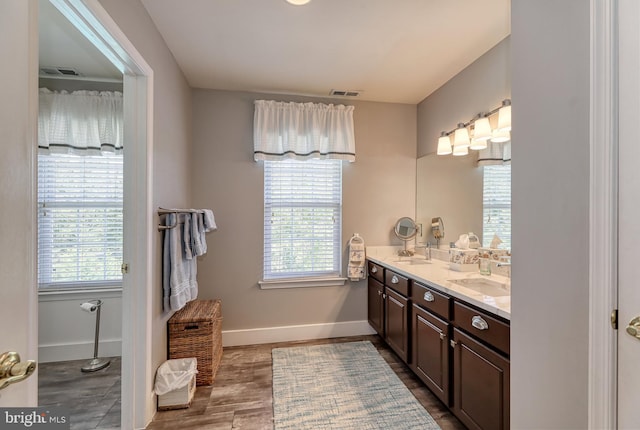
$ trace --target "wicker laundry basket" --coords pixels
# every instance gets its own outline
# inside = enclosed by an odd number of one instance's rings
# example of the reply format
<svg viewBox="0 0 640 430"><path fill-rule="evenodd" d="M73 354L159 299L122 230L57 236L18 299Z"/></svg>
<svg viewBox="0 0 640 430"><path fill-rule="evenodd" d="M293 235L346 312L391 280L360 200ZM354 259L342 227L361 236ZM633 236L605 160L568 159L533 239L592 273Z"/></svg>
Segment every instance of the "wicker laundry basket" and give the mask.
<svg viewBox="0 0 640 430"><path fill-rule="evenodd" d="M221 300L195 300L186 304L184 308L176 312L168 321L168 341L169 359L197 357L197 366L196 385L212 385L218 369L222 355L222 342L221 329L222 323Z"/></svg>

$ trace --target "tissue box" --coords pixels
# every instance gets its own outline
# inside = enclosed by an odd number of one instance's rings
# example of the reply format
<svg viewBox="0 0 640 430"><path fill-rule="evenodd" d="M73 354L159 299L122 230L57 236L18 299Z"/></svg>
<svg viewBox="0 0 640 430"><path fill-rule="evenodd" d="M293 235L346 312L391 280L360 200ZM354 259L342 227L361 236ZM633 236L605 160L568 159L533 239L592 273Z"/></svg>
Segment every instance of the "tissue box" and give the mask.
<svg viewBox="0 0 640 430"><path fill-rule="evenodd" d="M478 270L478 265L480 256L477 249L461 249L453 248L449 250L449 266L451 270L460 271L473 271Z"/></svg>
<svg viewBox="0 0 640 430"><path fill-rule="evenodd" d="M510 256L510 252L506 249L488 248L478 248L480 258L488 258L495 261L499 261L501 257L506 257Z"/></svg>

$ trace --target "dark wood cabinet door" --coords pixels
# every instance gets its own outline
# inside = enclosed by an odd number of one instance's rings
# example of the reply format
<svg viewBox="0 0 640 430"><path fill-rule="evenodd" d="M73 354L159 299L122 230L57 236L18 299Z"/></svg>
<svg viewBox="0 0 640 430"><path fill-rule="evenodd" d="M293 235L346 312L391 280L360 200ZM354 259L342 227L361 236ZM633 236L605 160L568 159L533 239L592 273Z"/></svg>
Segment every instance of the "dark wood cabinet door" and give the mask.
<svg viewBox="0 0 640 430"><path fill-rule="evenodd" d="M411 326L412 338L411 349L412 353L411 368L432 392L446 405L450 406L450 391L449 336L449 330L450 324L442 320L431 313L414 304L412 308Z"/></svg>
<svg viewBox="0 0 640 430"><path fill-rule="evenodd" d="M408 324L409 320L408 299L385 286L385 339L389 345L398 355L405 362L409 363L408 346L409 336Z"/></svg>
<svg viewBox="0 0 640 430"><path fill-rule="evenodd" d="M377 333L384 337L384 300L383 296L384 292L384 287L382 283L371 277L368 277L368 320L370 325L375 329Z"/></svg>
<svg viewBox="0 0 640 430"><path fill-rule="evenodd" d="M454 389L453 410L457 417L470 429L501 430L509 429L510 363L508 359L488 348L459 330L454 328L453 339L455 343L453 354L453 373Z"/></svg>

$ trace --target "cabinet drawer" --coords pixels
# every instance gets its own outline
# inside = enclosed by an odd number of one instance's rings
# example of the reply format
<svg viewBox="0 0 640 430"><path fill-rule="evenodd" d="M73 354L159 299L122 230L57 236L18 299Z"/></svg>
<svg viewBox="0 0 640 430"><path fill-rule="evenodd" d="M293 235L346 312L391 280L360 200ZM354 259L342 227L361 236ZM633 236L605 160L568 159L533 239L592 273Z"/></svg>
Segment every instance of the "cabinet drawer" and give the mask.
<svg viewBox="0 0 640 430"><path fill-rule="evenodd" d="M414 281L412 288L412 299L415 304L417 304L423 308L431 311L448 320L450 319L450 298L447 296L427 286Z"/></svg>
<svg viewBox="0 0 640 430"><path fill-rule="evenodd" d="M388 269L385 272L385 285L391 288L401 294L408 298L409 294L409 279Z"/></svg>
<svg viewBox="0 0 640 430"><path fill-rule="evenodd" d="M370 276L379 281L384 284L384 274L383 267L377 264L370 261L368 261L368 270L369 276Z"/></svg>
<svg viewBox="0 0 640 430"><path fill-rule="evenodd" d="M479 339L508 355L510 351L510 326L487 313L472 308L455 301L454 304L454 324L458 327Z"/></svg>

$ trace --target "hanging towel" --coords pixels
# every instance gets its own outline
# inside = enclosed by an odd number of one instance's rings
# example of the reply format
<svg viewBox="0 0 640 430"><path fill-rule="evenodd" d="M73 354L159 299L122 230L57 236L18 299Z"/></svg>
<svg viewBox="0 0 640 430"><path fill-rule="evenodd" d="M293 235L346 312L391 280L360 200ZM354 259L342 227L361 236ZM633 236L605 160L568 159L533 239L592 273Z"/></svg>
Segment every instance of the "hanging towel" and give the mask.
<svg viewBox="0 0 640 430"><path fill-rule="evenodd" d="M206 241L204 225L203 220L203 214L195 212L191 214L191 242L193 245L193 256L200 256L204 255L207 251L207 245Z"/></svg>
<svg viewBox="0 0 640 430"><path fill-rule="evenodd" d="M183 237L190 232L181 225L179 217L182 215L170 213L166 215L165 226L176 226L165 230L163 249L163 307L164 311L175 310L181 309L188 302L197 298L198 288L196 277L197 273L197 268L196 266L197 258L188 259L184 250L184 244L190 239ZM182 216L186 217L191 216L188 214Z"/></svg>
<svg viewBox="0 0 640 430"><path fill-rule="evenodd" d="M208 232L217 230L217 225L216 225L213 212L209 209L203 209L203 213L204 225L205 232Z"/></svg>
<svg viewBox="0 0 640 430"><path fill-rule="evenodd" d="M349 241L349 249L348 253L349 257L348 270L348 278L352 281L357 281L365 279L366 275L365 264L365 244L363 239L356 233Z"/></svg>

